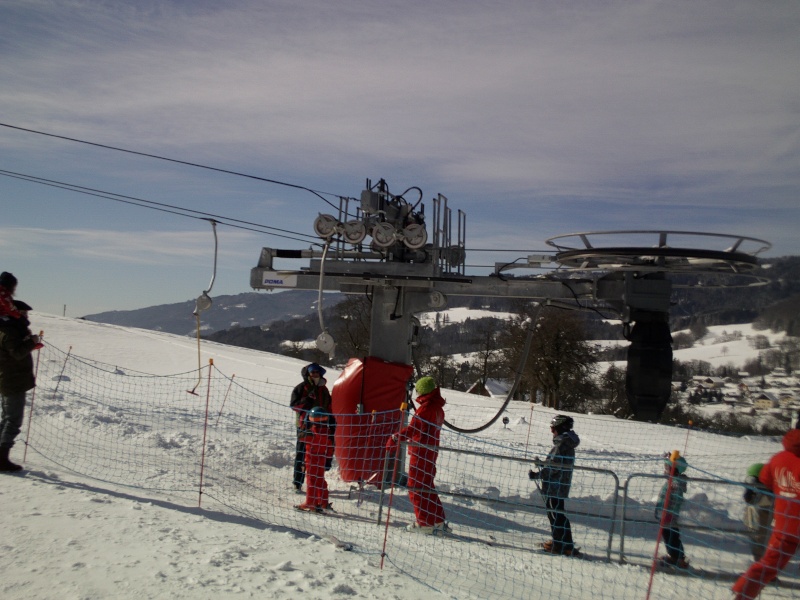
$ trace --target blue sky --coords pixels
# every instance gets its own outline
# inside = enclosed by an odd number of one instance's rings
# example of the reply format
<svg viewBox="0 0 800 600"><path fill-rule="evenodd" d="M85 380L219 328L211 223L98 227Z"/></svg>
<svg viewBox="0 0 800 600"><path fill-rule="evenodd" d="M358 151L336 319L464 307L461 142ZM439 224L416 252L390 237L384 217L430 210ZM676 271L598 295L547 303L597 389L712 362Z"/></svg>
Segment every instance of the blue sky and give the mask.
<svg viewBox="0 0 800 600"><path fill-rule="evenodd" d="M748 235L773 242L765 257L800 254L800 4L794 1L500 1L418 2L293 1L187 2L6 0L0 4L0 122L296 184L337 195L358 197L366 179L386 179L394 193L420 186L426 204L440 192L467 215L467 248L546 250L544 239L569 232L620 229L668 229ZM1 176L0 269L14 272L20 281L17 295L41 311L73 316L183 301L196 297L211 282L214 244L209 223ZM292 240L220 225L219 266L211 296L249 291L249 275L262 247L308 248L314 217L330 208L318 197L305 191L0 127L0 169L298 232ZM472 253L467 262L477 265L521 256Z"/></svg>

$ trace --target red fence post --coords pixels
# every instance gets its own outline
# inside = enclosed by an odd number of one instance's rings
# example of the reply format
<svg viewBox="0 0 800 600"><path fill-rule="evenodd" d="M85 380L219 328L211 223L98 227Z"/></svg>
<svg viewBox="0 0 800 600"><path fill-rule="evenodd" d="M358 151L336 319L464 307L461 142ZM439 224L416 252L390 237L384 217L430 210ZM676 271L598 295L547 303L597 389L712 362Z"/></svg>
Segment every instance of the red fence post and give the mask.
<svg viewBox="0 0 800 600"><path fill-rule="evenodd" d="M35 398L36 388L34 385L31 397L31 404L28 417L28 424L26 433L24 454L23 452L23 465L26 459L29 440L31 424ZM38 374L39 363L41 348L37 348L37 357L34 372L34 379ZM39 334L40 342L42 341L44 334L43 330L40 330Z"/></svg>
<svg viewBox="0 0 800 600"><path fill-rule="evenodd" d="M209 404L210 400L211 380L211 375L213 364L213 357L209 361L209 367L205 414L202 448L201 455L200 476L199 487L198 508L201 507L203 488L203 482L205 458L206 438L208 426Z"/></svg>

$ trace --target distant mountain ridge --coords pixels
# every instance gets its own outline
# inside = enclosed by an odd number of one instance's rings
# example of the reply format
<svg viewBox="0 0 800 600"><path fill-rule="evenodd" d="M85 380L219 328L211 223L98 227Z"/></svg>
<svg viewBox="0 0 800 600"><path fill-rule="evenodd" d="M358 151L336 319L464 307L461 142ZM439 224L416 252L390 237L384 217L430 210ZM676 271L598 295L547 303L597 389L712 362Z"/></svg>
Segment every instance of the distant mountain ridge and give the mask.
<svg viewBox="0 0 800 600"><path fill-rule="evenodd" d="M212 296L213 303L211 308L201 314L201 329L204 334L240 327L259 327L281 319L305 316L317 310L318 291L295 290L290 292L251 292L233 295ZM131 310L105 312L83 316L88 321L160 331L181 335L194 335L196 331L196 319L193 313L196 303L196 298L184 302L160 305ZM336 304L345 297L341 293L325 293L323 297L323 306Z"/></svg>

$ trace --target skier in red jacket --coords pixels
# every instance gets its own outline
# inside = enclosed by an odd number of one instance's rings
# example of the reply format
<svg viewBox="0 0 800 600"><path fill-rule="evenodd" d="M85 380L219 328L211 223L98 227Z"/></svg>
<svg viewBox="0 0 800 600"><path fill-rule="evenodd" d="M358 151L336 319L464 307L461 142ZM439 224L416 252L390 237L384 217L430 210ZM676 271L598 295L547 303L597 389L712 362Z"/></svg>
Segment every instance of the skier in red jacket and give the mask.
<svg viewBox="0 0 800 600"><path fill-rule="evenodd" d="M300 510L314 512L321 512L332 507L328 500L328 489L325 474L326 463L333 454L334 447L331 441L329 426L330 415L321 407L314 407L308 413L307 420L310 425L310 433L306 431L304 439L305 453L306 501L296 507Z"/></svg>
<svg viewBox="0 0 800 600"><path fill-rule="evenodd" d="M402 429L391 437L388 446L392 450L400 440L410 442L408 452L409 456L408 475L409 498L414 508L416 523L409 526L409 530L415 530L427 534L451 531L445 520L445 511L434 486L440 433L444 418L444 400L434 379L430 377L423 377L416 382L415 389L419 395L417 399L418 407L408 426Z"/></svg>
<svg viewBox="0 0 800 600"><path fill-rule="evenodd" d="M763 467L759 475L759 481L775 494L773 531L768 543L767 549L760 561L754 563L737 581L732 588L735 593L735 600L752 600L758 596L763 587L775 579L779 571L784 568L796 551L800 542L800 429L792 429L783 437L783 446L785 450L773 456L768 464Z"/></svg>

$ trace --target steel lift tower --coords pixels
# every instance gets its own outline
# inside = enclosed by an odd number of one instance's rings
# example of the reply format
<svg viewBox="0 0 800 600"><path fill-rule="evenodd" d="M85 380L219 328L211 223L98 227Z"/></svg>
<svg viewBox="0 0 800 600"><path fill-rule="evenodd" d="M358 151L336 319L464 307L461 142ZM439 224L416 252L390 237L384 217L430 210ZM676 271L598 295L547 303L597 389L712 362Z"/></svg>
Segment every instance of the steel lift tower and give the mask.
<svg viewBox="0 0 800 600"><path fill-rule="evenodd" d="M568 308L597 309L618 316L631 343L628 355L627 393L632 410L638 420L657 421L670 396L672 353L668 321L672 290L683 286L749 286L766 284L757 255L771 247L768 242L743 236L679 231L609 231L568 234L547 239L551 254L525 256L512 263L497 263L491 275L476 276L466 274L466 214L452 211L443 195L433 198L431 215L425 215L421 189L415 187L395 196L383 179L373 186L369 179L359 201L342 197L337 215L320 214L313 228L322 241L322 250L284 250L263 247L257 266L251 270L251 288L319 290L321 333L316 342L319 350L333 355L335 343L323 326L321 302L322 290L369 294L372 299L370 355L390 362L410 364L419 313L444 309L450 296L524 298ZM306 260L308 266L292 269L277 268L276 259ZM514 276L511 269L528 270L529 274ZM404 197L412 192L420 196L412 203ZM669 275L682 275L678 284Z"/></svg>

